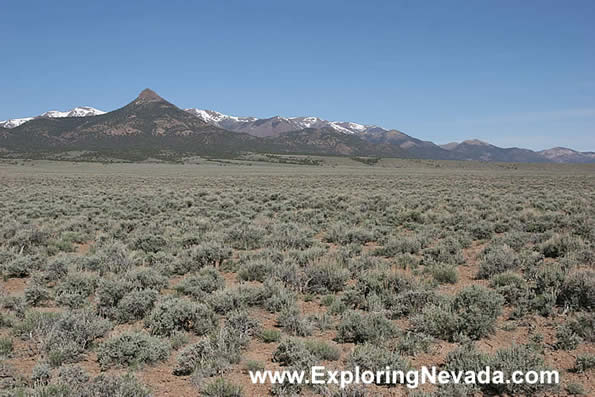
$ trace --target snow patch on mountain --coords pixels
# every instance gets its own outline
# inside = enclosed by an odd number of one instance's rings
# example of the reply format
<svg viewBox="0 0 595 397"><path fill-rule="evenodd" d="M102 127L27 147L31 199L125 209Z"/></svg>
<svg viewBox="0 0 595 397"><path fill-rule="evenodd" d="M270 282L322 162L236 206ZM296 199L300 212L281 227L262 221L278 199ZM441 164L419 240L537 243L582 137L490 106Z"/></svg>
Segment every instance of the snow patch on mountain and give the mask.
<svg viewBox="0 0 595 397"><path fill-rule="evenodd" d="M68 111L63 111L51 110L40 115L39 117L53 118L76 117L81 117L94 116L98 115L105 114L105 112L91 107L85 106L81 106L75 108Z"/></svg>
<svg viewBox="0 0 595 397"><path fill-rule="evenodd" d="M52 110L45 112L40 115L36 117L31 117L11 119L3 121L0 121L0 127L9 128L15 128L25 123L38 117L45 118L54 118L77 117L83 117L94 116L99 115L107 113L100 110L92 107L84 106L79 106L81 107L76 107L68 111L64 111Z"/></svg>
<svg viewBox="0 0 595 397"><path fill-rule="evenodd" d="M0 127L7 128L13 128L17 127L22 124L33 119L32 117L29 117L25 118L21 118L11 119L3 121L0 121Z"/></svg>
<svg viewBox="0 0 595 397"><path fill-rule="evenodd" d="M207 123L219 127L238 132L257 132L256 134L260 136L277 135L284 132L309 128L331 128L339 132L347 134L360 134L365 133L370 130L379 130L387 131L376 126L359 124L351 122L330 121L311 116L303 117L287 117L276 116L264 119L260 119L253 117L240 117L227 115L214 111L195 108L186 109L184 110L198 117Z"/></svg>

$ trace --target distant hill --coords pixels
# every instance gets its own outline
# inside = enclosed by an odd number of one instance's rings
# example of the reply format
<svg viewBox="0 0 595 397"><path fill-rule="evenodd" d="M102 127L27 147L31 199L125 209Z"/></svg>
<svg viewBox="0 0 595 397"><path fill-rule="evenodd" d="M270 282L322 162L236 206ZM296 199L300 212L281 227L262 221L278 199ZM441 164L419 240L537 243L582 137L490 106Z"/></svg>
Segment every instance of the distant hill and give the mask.
<svg viewBox="0 0 595 397"><path fill-rule="evenodd" d="M394 145L377 144L369 142L356 135L343 133L328 127L323 128L307 128L302 130L286 132L276 137L267 139L275 146L275 151L281 153L298 153L321 154L328 154L352 156L352 155L365 156L404 157L410 157L408 152Z"/></svg>
<svg viewBox="0 0 595 397"><path fill-rule="evenodd" d="M567 148L559 147L550 149L537 152L542 156L552 161L560 163L595 163L595 152L580 152Z"/></svg>
<svg viewBox="0 0 595 397"><path fill-rule="evenodd" d="M477 140L470 140L441 145L415 138L397 130L388 130L381 127L350 122L334 122L314 117L299 117L287 118L279 116L264 119L230 116L215 111L196 109L181 109L162 98L149 88L127 105L108 113L89 107L79 107L65 112L51 111L38 116L0 122L0 151L32 153L56 152L78 150L111 153L135 153L135 159L161 152L188 153L213 156L234 155L245 152L280 153L412 158L517 162L595 162L595 152L580 152L565 148L555 148L539 152L518 148L502 148Z"/></svg>
<svg viewBox="0 0 595 397"><path fill-rule="evenodd" d="M501 148L479 140L469 140L459 143L453 143L442 146L442 148L448 150L456 159L467 160L496 161L505 162L548 162L548 159L536 152L527 149L513 148Z"/></svg>

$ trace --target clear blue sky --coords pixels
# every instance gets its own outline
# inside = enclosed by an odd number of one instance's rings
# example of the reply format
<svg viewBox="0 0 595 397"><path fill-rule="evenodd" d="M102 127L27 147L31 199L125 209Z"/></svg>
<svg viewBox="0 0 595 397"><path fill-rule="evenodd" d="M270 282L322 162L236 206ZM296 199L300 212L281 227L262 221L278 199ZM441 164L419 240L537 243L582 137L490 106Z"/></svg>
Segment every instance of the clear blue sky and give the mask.
<svg viewBox="0 0 595 397"><path fill-rule="evenodd" d="M180 107L200 107L237 115L251 115L259 117L313 115L332 120L347 120L399 129L416 137L442 143L476 137L501 146L520 146L535 149L562 146L595 151L595 1L352 1L98 1L5 1L1 2L0 43L0 119L35 115L50 109L64 110L83 104L110 111L129 102L144 88L149 87Z"/></svg>

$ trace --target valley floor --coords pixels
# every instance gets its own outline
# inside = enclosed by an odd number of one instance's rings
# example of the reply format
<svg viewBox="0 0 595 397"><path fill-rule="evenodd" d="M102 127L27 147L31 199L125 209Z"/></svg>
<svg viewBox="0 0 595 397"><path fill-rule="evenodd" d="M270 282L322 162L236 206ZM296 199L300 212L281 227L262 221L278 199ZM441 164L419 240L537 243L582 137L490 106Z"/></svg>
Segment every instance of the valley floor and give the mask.
<svg viewBox="0 0 595 397"><path fill-rule="evenodd" d="M0 165L0 384L0 395L110 396L117 392L127 396L253 396L268 395L395 396L522 395L595 394L595 165L525 164L298 156L276 156L238 159L186 159L186 164L1 160ZM332 369L436 366L461 369L488 364L506 371L548 368L560 370L561 384L556 388L505 385L455 389L425 385L415 392L403 386L374 386L344 394L332 387L280 388L251 384L248 369L304 368L321 363Z"/></svg>

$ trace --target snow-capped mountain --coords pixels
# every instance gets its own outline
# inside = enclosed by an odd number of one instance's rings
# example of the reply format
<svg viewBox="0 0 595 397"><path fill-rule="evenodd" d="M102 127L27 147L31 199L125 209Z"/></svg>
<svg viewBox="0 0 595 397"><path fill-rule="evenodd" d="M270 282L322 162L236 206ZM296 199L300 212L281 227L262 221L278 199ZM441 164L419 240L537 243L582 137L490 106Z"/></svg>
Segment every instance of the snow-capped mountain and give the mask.
<svg viewBox="0 0 595 397"><path fill-rule="evenodd" d="M54 118L77 117L83 117L94 116L99 115L107 113L92 107L84 106L79 106L67 111L50 110L36 117L30 117L14 119L4 120L6 121L0 121L0 127L9 128L15 128L35 118Z"/></svg>
<svg viewBox="0 0 595 397"><path fill-rule="evenodd" d="M92 107L85 106L81 106L70 110L71 111L63 111L65 112L55 110L51 110L42 114L40 117L54 118L73 117L81 117L94 116L99 115L107 113Z"/></svg>
<svg viewBox="0 0 595 397"><path fill-rule="evenodd" d="M0 121L0 127L7 128L13 128L17 127L22 124L33 119L33 117L29 117L25 118L21 118L11 119L3 121Z"/></svg>
<svg viewBox="0 0 595 397"><path fill-rule="evenodd" d="M244 132L258 137L277 136L286 132L301 130L308 128L313 128L317 129L326 128L330 128L336 131L348 134L362 134L374 130L378 130L387 131L375 126L358 124L351 122L345 122L329 121L315 117L292 117L288 118L279 116L268 118L260 119L253 117L239 117L227 115L215 111L193 108L185 110L200 118L207 123L218 127L237 132Z"/></svg>

